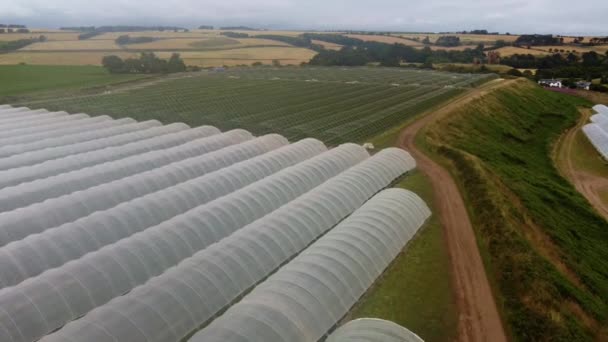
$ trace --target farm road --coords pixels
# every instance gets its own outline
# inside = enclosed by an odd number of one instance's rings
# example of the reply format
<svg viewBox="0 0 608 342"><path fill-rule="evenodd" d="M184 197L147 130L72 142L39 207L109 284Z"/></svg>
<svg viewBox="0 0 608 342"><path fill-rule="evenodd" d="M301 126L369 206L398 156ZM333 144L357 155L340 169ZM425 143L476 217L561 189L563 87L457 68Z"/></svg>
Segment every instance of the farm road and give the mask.
<svg viewBox="0 0 608 342"><path fill-rule="evenodd" d="M503 342L507 340L478 248L475 235L463 199L455 182L448 171L443 167L435 162L415 146L415 138L418 132L429 123L449 113L454 109L467 103L489 92L512 83L512 81L497 80L471 91L423 117L404 129L400 135L398 145L411 153L416 160L418 169L428 177L432 184L433 190L445 236L450 258L450 265L459 314L458 331L458 341L476 342L481 341Z"/></svg>

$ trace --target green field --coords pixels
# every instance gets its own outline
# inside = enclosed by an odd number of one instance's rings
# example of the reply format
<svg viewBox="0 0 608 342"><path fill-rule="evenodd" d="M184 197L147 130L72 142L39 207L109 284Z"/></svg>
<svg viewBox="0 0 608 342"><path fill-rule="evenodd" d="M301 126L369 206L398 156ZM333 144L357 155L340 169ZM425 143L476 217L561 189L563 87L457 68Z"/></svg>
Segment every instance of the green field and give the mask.
<svg viewBox="0 0 608 342"><path fill-rule="evenodd" d="M493 278L501 308L516 340L573 341L601 340L607 334L608 304L608 236L607 223L593 211L590 205L556 169L550 156L552 144L565 129L574 125L579 115L577 106L589 106L589 102L578 98L546 91L523 79L512 86L494 92L468 104L449 117L429 127L426 142L453 165L451 169L461 186L468 204L489 273Z"/></svg>
<svg viewBox="0 0 608 342"><path fill-rule="evenodd" d="M175 122L184 122L194 126L207 124L216 126L223 130L243 128L256 134L279 133L294 141L309 136L317 138L331 145L349 141L360 142L402 122L494 76L444 73L440 72L383 68L312 68L284 67L280 68L232 68L222 72L204 72L137 86L119 87L94 95L54 97L41 101L35 98L19 103L34 108L43 108L93 114L107 114L117 117L129 116L139 120L157 119L164 123Z"/></svg>
<svg viewBox="0 0 608 342"><path fill-rule="evenodd" d="M75 89L102 85L132 80L142 78L142 75L111 75L106 70L101 67L93 66L53 66L31 65L0 65L0 102L6 103L12 100L5 97L26 93L63 89Z"/></svg>

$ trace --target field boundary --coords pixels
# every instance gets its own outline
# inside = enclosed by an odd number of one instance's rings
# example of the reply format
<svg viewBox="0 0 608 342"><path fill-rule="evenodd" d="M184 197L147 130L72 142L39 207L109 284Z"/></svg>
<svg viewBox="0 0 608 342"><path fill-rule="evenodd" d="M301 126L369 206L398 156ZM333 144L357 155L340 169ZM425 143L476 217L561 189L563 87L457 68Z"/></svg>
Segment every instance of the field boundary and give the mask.
<svg viewBox="0 0 608 342"><path fill-rule="evenodd" d="M502 322L482 260L477 243L476 237L462 196L459 189L450 173L442 166L425 154L417 145L416 138L423 129L430 123L441 118L455 108L464 105L488 92L509 85L514 81L499 80L491 81L456 98L435 111L423 116L412 124L404 129L399 137L398 145L412 153L418 164L418 168L429 178L432 184L450 258L451 275L459 311L458 334L458 341L506 341L507 339Z"/></svg>

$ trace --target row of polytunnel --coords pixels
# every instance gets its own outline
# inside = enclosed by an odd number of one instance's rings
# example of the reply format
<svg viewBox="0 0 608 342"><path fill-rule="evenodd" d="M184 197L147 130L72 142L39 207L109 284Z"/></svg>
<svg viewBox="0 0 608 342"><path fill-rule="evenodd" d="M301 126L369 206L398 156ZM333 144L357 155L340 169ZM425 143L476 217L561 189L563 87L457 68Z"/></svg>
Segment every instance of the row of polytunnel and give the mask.
<svg viewBox="0 0 608 342"><path fill-rule="evenodd" d="M415 160L406 152L394 147L371 154L359 144L345 144L330 148L315 138L291 142L276 133L257 137L242 129L223 132L210 125L192 128L182 123L163 125L155 120L140 122L133 120L0 105L0 341L265 341L422 341L412 332L392 322L375 319L360 319L347 322L348 313L432 215L424 202L414 192L390 187L415 167Z"/></svg>
<svg viewBox="0 0 608 342"><path fill-rule="evenodd" d="M591 123L584 125L582 130L585 135L604 160L608 160L608 106L599 104L593 107L595 113L590 118Z"/></svg>

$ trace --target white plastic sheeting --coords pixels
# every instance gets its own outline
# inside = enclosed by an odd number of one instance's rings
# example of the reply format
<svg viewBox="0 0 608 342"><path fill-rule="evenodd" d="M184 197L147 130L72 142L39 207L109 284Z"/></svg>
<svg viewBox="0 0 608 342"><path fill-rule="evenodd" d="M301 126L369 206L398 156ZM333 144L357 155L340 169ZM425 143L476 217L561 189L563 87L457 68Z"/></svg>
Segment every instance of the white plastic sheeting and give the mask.
<svg viewBox="0 0 608 342"><path fill-rule="evenodd" d="M608 121L608 112L607 114L599 113L600 114L595 114L590 117L590 121L594 123L600 124L601 123L607 123Z"/></svg>
<svg viewBox="0 0 608 342"><path fill-rule="evenodd" d="M608 115L608 106L600 104L593 106L593 111L594 109L597 113L601 113L607 115Z"/></svg>
<svg viewBox="0 0 608 342"><path fill-rule="evenodd" d="M234 130L224 134L193 140L180 145L164 149L151 151L141 154L64 173L58 175L20 184L15 186L0 189L0 212L23 207L52 198L68 194L102 184L168 165L172 163L199 156L210 151L209 146L212 141L226 141L226 146L243 142L254 138L249 132L242 130Z"/></svg>
<svg viewBox="0 0 608 342"><path fill-rule="evenodd" d="M4 117L0 117L0 130L2 130L2 126L16 122L23 121L23 122L27 121L35 125L37 121L45 119L52 117L56 117L65 116L69 114L65 112L49 112L45 110L35 110L33 111L21 112L14 115Z"/></svg>
<svg viewBox="0 0 608 342"><path fill-rule="evenodd" d="M421 338L409 330L393 322L381 319L363 318L351 321L340 327L327 338L325 342L424 342Z"/></svg>
<svg viewBox="0 0 608 342"><path fill-rule="evenodd" d="M27 134L12 135L7 137L0 138L0 153L4 154L9 152L2 152L7 150L5 147L9 145L17 145L38 142L45 139L49 139L61 137L65 137L71 135L82 134L88 131L124 125L136 123L133 119L128 118L116 120L111 119L109 116L100 116L95 118L78 122L75 124L64 123L60 129L51 130L47 129L46 130ZM55 145L48 145L47 147L51 147ZM13 128L8 131L12 132Z"/></svg>
<svg viewBox="0 0 608 342"><path fill-rule="evenodd" d="M31 152L16 156L23 159L28 159L23 161L27 166L0 171L0 188L14 185L33 180L47 177L101 163L114 160L141 153L178 145L191 140L216 134L220 132L216 127L204 126L191 129L185 124L177 123L168 125L97 140L71 145Z"/></svg>
<svg viewBox="0 0 608 342"><path fill-rule="evenodd" d="M14 144L8 143L0 148L0 170L3 170L24 165L18 157L16 162L10 157L15 155L37 150L46 149L59 146L70 145L82 142L93 141L97 139L106 139L113 136L151 128L160 125L159 121L153 120L138 123L134 123L132 119L111 120L101 124L109 124L101 129L94 129L90 131L80 131L79 133L62 136L61 135L22 144Z"/></svg>
<svg viewBox="0 0 608 342"><path fill-rule="evenodd" d="M358 208L367 200L402 174L412 169L416 164L408 153L397 149L389 149L381 152L334 177L317 187L215 244L195 254L174 267L124 296L118 297L48 337L45 341L179 341L210 319L244 293L298 253L320 236ZM148 317L162 317L162 320L149 321Z"/></svg>
<svg viewBox="0 0 608 342"><path fill-rule="evenodd" d="M39 122L39 125L32 125L29 123L18 123L9 127L2 131L0 131L0 137L2 139L13 136L29 134L50 130L61 129L68 125L75 125L87 122L97 122L106 120L106 116L90 117L85 114L74 114L57 118L52 118Z"/></svg>
<svg viewBox="0 0 608 342"><path fill-rule="evenodd" d="M397 255L430 215L429 209L419 197L407 190L391 189L380 192L353 214L279 270L208 326L196 334L189 340L195 342L266 341L305 342L320 340L345 315ZM164 312L157 315L138 319L147 319L147 324L162 324Z"/></svg>
<svg viewBox="0 0 608 342"><path fill-rule="evenodd" d="M160 223L197 206L203 204L253 182L323 151L325 146L305 141L250 160L246 160L279 148L287 144L287 140L281 136L269 135L250 142L220 150L194 159L189 168L173 168L169 175L179 179L179 174L188 174L188 171L203 175L176 186L152 193L103 211L99 211L80 219L9 244L0 249L0 286L4 287L14 285L45 270L56 267L140 231ZM216 186L215 192L204 190L208 183ZM243 170L247 170L249 177L242 177ZM144 183L136 183L135 185L147 185ZM176 205L166 205L166 203L176 203ZM153 172L151 181L155 181ZM216 187L226 183L225 187Z"/></svg>
<svg viewBox="0 0 608 342"><path fill-rule="evenodd" d="M604 159L608 160L608 132L604 130L597 124L591 122L591 124L584 125L582 129L587 138Z"/></svg>
<svg viewBox="0 0 608 342"><path fill-rule="evenodd" d="M0 293L0 341L30 341L35 340L102 304L159 274L200 250L290 201L367 157L367 152L358 145L346 144L291 167L202 206L198 207L161 224L122 240L60 267L29 279L16 286L3 289ZM214 186L207 184L206 189L213 190ZM224 188L226 184L218 184L214 187ZM242 176L246 178L247 170L243 170Z"/></svg>
<svg viewBox="0 0 608 342"><path fill-rule="evenodd" d="M250 137L249 132L239 131L229 132L229 133L212 136L206 139L200 151L201 156L191 158L111 182L98 185L93 187L10 211L0 213L0 246L23 238L31 234L41 233L45 230L86 216L96 211L108 209L121 203L177 184L202 175L217 164L204 165L200 165L203 154L240 142Z"/></svg>

